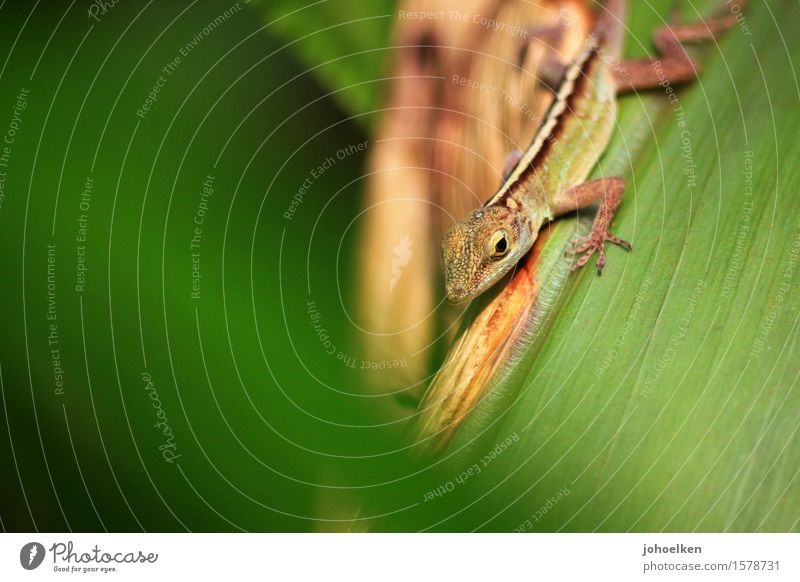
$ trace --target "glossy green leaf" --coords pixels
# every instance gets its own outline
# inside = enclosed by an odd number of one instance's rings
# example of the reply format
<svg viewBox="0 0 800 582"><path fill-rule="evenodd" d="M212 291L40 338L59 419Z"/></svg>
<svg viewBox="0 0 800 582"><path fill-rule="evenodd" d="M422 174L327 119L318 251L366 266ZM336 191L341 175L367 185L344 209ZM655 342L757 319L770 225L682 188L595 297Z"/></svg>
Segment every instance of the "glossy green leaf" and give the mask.
<svg viewBox="0 0 800 582"><path fill-rule="evenodd" d="M268 0L254 3L268 24L270 33L285 42L280 50L289 50L306 68L304 73L312 73L335 98L343 109L353 115L368 113L376 107L381 90L387 56L387 50L395 2L391 0L365 2L331 1L323 0L299 4L290 0Z"/></svg>
<svg viewBox="0 0 800 582"><path fill-rule="evenodd" d="M800 174L796 170L799 91L793 65L800 54L800 42L780 24L798 21L798 5L754 2L746 16L718 42L695 53L706 66L698 82L670 94L667 89L622 97L619 129L595 174L624 176L629 186L614 225L615 233L634 242L631 255L611 247L603 277L586 268L562 286L545 276L543 287L558 287L561 296L557 314L546 334L537 334L516 371L499 381L465 423L443 453L442 483L474 467L482 469L455 487L438 515L422 519L435 529L550 531L796 531L800 526L800 406L798 330L800 311ZM668 11L668 1L651 6L632 2L630 54L638 55L650 46L648 33ZM559 221L556 232L575 231L574 218ZM558 236L548 243L563 244Z"/></svg>

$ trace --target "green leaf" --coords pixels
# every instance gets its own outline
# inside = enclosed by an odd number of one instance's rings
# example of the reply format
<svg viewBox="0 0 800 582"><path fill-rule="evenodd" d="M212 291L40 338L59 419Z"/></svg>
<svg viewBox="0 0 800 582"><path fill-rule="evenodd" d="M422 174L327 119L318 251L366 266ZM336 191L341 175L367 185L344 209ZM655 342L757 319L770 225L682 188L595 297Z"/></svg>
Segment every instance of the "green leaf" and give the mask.
<svg viewBox="0 0 800 582"><path fill-rule="evenodd" d="M448 480L475 464L482 469L453 490L447 511L433 527L452 529L551 531L797 531L800 527L800 475L798 319L800 312L800 174L794 169L800 113L798 83L791 64L800 56L800 38L780 34L779 25L800 19L798 4L752 2L748 13L721 40L695 53L705 66L698 81L678 91L676 102L664 90L622 97L618 131L600 165L603 175L621 174L629 185L613 227L616 234L634 242L631 255L610 247L602 278L588 267L566 281L548 331L535 336L514 371L500 379L446 447L441 474ZM661 16L669 14L669 1L653 4L631 3L629 54L640 56ZM574 218L559 221L547 245L559 245L576 227ZM709 13L715 2L703 2L696 14L685 9L685 19ZM559 285L544 278L543 288Z"/></svg>
<svg viewBox="0 0 800 582"><path fill-rule="evenodd" d="M382 0L367 2L354 2L338 0L325 0L308 3L301 7L290 0L271 0L257 3L256 7L263 14L270 33L285 42L284 48L290 50L307 69L305 73L312 73L328 91L332 92L339 105L353 116L374 110L378 100L385 69L385 62L395 0Z"/></svg>

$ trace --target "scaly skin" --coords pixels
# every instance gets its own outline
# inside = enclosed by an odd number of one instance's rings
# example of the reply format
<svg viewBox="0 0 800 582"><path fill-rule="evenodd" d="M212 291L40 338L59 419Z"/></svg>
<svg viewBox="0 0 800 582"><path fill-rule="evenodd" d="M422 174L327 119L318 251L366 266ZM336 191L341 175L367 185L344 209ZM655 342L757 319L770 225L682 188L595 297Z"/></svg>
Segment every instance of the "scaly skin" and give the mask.
<svg viewBox="0 0 800 582"><path fill-rule="evenodd" d="M443 244L447 296L450 301L456 302L475 297L488 289L507 273L532 246L542 225L556 216L559 194L584 182L607 145L615 122L615 86L611 70L591 38L578 61L570 67L534 141L494 197L446 234ZM506 232L507 252L498 254L492 242Z"/></svg>
<svg viewBox="0 0 800 582"><path fill-rule="evenodd" d="M598 253L597 270L599 275L605 263L604 244L609 241L630 251L630 244L612 235L608 229L624 188L624 181L615 177L584 182L607 146L616 120L616 93L654 87L663 81L649 59L623 62L619 60L625 9L624 0L606 0L599 10L594 29L578 59L567 67L555 97L533 142L492 198L446 234L443 241L446 294L451 303L473 298L492 287L531 249L542 225L560 215L602 200L591 234L576 243L571 252L586 253L576 262L574 269L584 265L594 253ZM661 28L655 35L656 46L662 54L659 72L675 82L682 82L695 76L697 68L679 42L706 40L733 25L735 16L722 12L706 22Z"/></svg>

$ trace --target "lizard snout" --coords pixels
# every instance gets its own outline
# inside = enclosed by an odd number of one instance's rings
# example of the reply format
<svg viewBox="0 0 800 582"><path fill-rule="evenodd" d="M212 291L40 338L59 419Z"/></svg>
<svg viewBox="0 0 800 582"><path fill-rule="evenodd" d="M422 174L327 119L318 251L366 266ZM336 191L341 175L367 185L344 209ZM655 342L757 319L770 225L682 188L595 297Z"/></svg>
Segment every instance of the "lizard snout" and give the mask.
<svg viewBox="0 0 800 582"><path fill-rule="evenodd" d="M467 289L462 285L447 286L446 292L448 301L452 303L458 303L462 301L468 297Z"/></svg>

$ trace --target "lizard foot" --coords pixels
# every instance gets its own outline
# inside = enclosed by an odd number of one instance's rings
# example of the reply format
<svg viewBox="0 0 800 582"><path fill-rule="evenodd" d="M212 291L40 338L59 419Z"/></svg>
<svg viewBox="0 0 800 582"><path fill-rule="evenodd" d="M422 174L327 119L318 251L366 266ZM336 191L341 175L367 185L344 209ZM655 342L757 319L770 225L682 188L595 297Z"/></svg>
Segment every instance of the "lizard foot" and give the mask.
<svg viewBox="0 0 800 582"><path fill-rule="evenodd" d="M573 247L565 252L566 255L584 253L572 267L571 270L573 272L585 265L596 251L598 255L596 266L597 274L601 275L605 262L604 245L606 241L620 246L629 252L632 248L630 243L617 237L612 235L606 230L595 232L594 230L587 236L581 237L573 243Z"/></svg>

